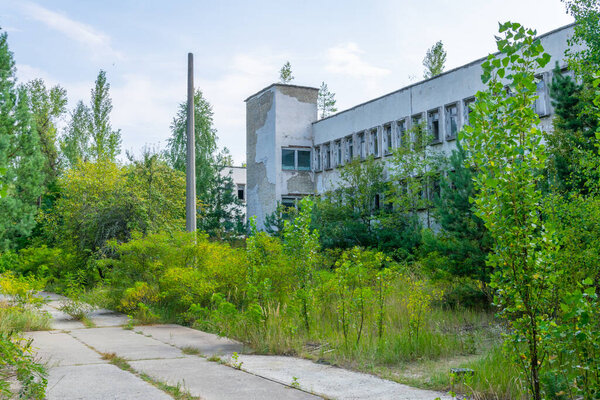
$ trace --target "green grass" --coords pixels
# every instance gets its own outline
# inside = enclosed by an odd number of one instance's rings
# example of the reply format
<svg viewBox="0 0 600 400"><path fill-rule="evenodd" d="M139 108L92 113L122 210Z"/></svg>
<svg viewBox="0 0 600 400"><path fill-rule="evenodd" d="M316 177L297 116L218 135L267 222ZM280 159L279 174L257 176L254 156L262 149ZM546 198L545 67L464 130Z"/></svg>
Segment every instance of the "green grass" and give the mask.
<svg viewBox="0 0 600 400"><path fill-rule="evenodd" d="M298 322L297 314L285 305L276 305L269 307L267 320L255 325L243 320L198 321L196 328L212 330L247 343L257 354L294 355L350 369L374 374L403 383L425 388L447 391L452 389L449 371L453 367L468 367L477 371L472 383L471 396L476 399L519 399L522 388L517 378L518 374L500 350L503 329L492 313L465 309L446 309L434 306L425 313L418 335L409 329L408 311L403 300L404 291L400 289L391 293L387 303L387 313L384 319L384 332L382 338L378 338L374 309L367 310L362 336L359 342L354 327L346 342L341 333L339 318L336 310L322 305L311 313L311 332L307 332ZM455 391L465 393L470 389L456 386Z"/></svg>
<svg viewBox="0 0 600 400"><path fill-rule="evenodd" d="M197 355L201 356L201 354L200 350L194 347L190 346L184 346L186 347L182 347L181 350L184 354L191 355Z"/></svg>
<svg viewBox="0 0 600 400"><path fill-rule="evenodd" d="M47 330L51 329L51 316L45 312L35 308L15 306L10 306L5 303L0 303L0 332L15 332Z"/></svg>
<svg viewBox="0 0 600 400"><path fill-rule="evenodd" d="M124 358L118 356L114 353L102 353L102 359L109 361L112 364L123 370L131 373L137 376L173 397L175 400L197 400L201 398L193 396L187 391L178 384L174 386L159 381L144 373L137 372Z"/></svg>
<svg viewBox="0 0 600 400"><path fill-rule="evenodd" d="M527 389L524 382L519 377L519 372L509 358L503 352L501 346L494 346L485 354L475 359L459 364L458 367L471 369L475 371L473 377L464 381L454 379L454 386L451 378L448 373L433 373L431 377L431 382L434 387L440 387L449 388L458 393L469 395L475 399L490 399L523 400L527 398Z"/></svg>

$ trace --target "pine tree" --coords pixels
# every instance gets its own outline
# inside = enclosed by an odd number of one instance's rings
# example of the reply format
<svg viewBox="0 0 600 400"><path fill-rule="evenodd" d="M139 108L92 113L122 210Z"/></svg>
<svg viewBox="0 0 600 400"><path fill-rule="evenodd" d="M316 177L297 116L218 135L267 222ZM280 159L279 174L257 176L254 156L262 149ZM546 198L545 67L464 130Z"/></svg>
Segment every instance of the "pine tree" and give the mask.
<svg viewBox="0 0 600 400"><path fill-rule="evenodd" d="M288 84L295 78L292 74L291 64L288 60L283 66L280 71L280 83L284 84Z"/></svg>
<svg viewBox="0 0 600 400"><path fill-rule="evenodd" d="M598 126L598 122L594 115L587 111L590 104L589 100L591 89L589 79L584 79L582 83L578 83L568 75L563 75L557 64L554 70L552 82L550 86L550 94L555 112L555 116L553 120L554 128L553 132L546 135L549 151L551 155L550 161L551 175L555 184L555 188L562 192L569 192L575 190L582 192L587 192L586 181L594 178L588 175L593 172L586 167L587 160L597 159L595 133Z"/></svg>
<svg viewBox="0 0 600 400"><path fill-rule="evenodd" d="M17 88L13 55L9 50L6 33L1 33L0 38L0 168L5 171L0 175L0 185L7 194L0 199L0 250L15 247L30 234L34 226L38 200L43 191L44 177L44 160L39 141L39 137L35 129L35 123L30 112L27 91L24 87Z"/></svg>
<svg viewBox="0 0 600 400"><path fill-rule="evenodd" d="M318 109L321 113L320 118L324 118L336 112L337 112L335 94L329 91L327 84L323 81L319 90L317 103L318 105Z"/></svg>
<svg viewBox="0 0 600 400"><path fill-rule="evenodd" d="M484 284L489 281L490 273L486 265L486 260L491 244L490 238L482 220L475 213L470 199L476 195L473 182L474 172L465 165L466 152L457 142L457 150L453 151L449 160L450 172L440 180L440 195L434 199L434 218L443 230L432 240L425 240L425 252L436 251L446 257L447 263L442 266L448 272L456 276L467 276L478 280Z"/></svg>

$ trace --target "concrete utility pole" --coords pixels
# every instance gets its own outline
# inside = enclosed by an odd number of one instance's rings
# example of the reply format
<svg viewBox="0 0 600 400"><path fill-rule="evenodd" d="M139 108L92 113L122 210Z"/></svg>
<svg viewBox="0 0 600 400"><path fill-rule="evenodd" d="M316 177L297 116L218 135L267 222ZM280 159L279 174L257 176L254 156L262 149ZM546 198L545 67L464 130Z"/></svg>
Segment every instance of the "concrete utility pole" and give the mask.
<svg viewBox="0 0 600 400"><path fill-rule="evenodd" d="M194 94L193 71L193 54L188 52L188 73L187 108L187 156L186 179L186 230L189 232L196 232L196 188L195 165L195 134L194 111Z"/></svg>

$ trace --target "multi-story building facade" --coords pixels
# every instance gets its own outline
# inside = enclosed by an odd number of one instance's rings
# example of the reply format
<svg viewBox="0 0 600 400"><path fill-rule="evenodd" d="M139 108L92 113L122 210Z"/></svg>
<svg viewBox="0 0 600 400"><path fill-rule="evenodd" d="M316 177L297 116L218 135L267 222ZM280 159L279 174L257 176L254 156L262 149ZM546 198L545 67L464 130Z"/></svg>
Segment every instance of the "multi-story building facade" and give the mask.
<svg viewBox="0 0 600 400"><path fill-rule="evenodd" d="M457 133L469 121L469 104L474 101L474 95L485 87L481 80L483 58L423 81L413 84L320 120L317 117L317 101L318 89L304 86L273 84L246 99L247 113L246 137L247 141L247 216L256 216L257 226L263 229L265 216L275 211L278 202L290 206L303 196L323 193L338 186L340 168L355 157L364 158L371 155L387 164L392 152L402 141L412 139L405 134L416 124L425 123L433 140L430 145L433 149L449 154L456 146ZM565 70L564 53L568 46L567 40L574 33L572 24L538 36L545 50L551 55L551 60L544 69L536 70L538 99L535 106L544 130L551 130L553 112L548 89L556 63Z"/></svg>

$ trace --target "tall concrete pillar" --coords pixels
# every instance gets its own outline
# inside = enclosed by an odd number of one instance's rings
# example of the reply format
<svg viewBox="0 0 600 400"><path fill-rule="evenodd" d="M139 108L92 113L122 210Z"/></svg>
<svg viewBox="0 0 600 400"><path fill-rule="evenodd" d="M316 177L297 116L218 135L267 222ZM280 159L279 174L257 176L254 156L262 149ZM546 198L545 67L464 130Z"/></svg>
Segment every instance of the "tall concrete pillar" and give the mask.
<svg viewBox="0 0 600 400"><path fill-rule="evenodd" d="M186 175L186 230L189 232L196 232L196 188L195 165L195 134L194 111L194 94L193 71L193 54L188 52L188 76L187 99L187 152Z"/></svg>

